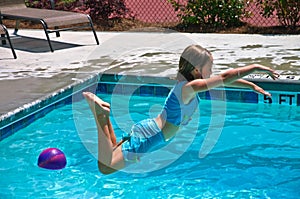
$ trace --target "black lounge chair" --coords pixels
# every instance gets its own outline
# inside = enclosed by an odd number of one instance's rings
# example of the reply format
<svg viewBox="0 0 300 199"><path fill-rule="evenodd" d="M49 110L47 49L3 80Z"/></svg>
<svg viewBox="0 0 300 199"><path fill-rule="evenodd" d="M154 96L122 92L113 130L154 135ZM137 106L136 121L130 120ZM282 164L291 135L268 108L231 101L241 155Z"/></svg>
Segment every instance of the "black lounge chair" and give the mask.
<svg viewBox="0 0 300 199"><path fill-rule="evenodd" d="M2 45L5 45L6 43L6 41L7 39L10 45L11 50L13 54L15 60L17 57L15 51L11 42L9 34L6 28L3 24L0 24L0 30Z"/></svg>
<svg viewBox="0 0 300 199"><path fill-rule="evenodd" d="M97 45L99 45L99 41L96 34L92 21L89 15L74 12L45 9L30 8L26 7L24 0L0 0L0 10L2 19L9 19L16 20L15 34L17 34L19 23L22 20L35 22L39 23L43 26L50 49L53 53L54 50L51 44L50 38L49 37L49 33L55 33L58 38L60 36L59 32L69 30L81 29L89 27L92 29ZM53 9L54 7L54 0L50 0ZM63 26L65 28L58 28Z"/></svg>

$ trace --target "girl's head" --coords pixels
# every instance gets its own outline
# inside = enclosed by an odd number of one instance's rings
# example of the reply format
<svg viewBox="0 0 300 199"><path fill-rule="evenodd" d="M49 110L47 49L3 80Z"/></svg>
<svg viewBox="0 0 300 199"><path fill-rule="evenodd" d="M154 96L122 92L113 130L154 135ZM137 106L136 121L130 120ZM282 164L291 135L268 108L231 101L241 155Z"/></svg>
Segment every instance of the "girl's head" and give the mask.
<svg viewBox="0 0 300 199"><path fill-rule="evenodd" d="M188 80L186 81L191 81L195 79L203 78L207 78L211 75L211 71L213 60L213 58L210 52L206 49L198 45L191 45L186 48L183 52L180 58L179 63L179 68L177 76L178 81Z"/></svg>

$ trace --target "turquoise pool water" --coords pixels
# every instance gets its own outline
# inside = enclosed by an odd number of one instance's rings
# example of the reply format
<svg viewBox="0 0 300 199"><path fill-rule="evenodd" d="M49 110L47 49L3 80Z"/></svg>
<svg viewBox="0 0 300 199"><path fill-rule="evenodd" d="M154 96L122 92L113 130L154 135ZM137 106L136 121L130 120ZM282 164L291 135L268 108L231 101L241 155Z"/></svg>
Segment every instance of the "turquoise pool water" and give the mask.
<svg viewBox="0 0 300 199"><path fill-rule="evenodd" d="M97 142L96 127L89 111L87 104L83 101L57 108L25 128L0 142L0 198L299 198L300 194L300 107L281 106L264 104L226 103L226 105L216 105L212 116L211 101L202 100L200 106L200 116L192 121L190 125L182 129L181 143L188 139L187 148L183 150L181 145L175 147L174 154L181 154L173 162L160 168L147 172L120 172L107 176L103 175L98 171L95 157ZM142 97L134 96L130 98L130 107L122 106L127 97L119 95L115 103L113 123L118 126L116 132L119 139L123 128L130 128L130 123L157 114L165 98L161 97ZM42 169L37 166L37 159L40 152L47 147L57 147L64 151L67 157L67 165L65 169L58 171L54 171ZM224 118L221 134L216 144L206 157L199 159L199 151L204 139L214 117L219 117ZM107 101L111 99L111 95L99 95ZM195 126L199 127L198 131L194 131Z"/></svg>

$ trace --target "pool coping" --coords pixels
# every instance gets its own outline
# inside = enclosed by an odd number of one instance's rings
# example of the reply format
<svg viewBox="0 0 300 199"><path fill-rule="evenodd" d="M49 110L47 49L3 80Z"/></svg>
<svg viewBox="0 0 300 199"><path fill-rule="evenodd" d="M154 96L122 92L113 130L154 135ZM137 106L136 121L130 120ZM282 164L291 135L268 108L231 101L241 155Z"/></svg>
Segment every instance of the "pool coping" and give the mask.
<svg viewBox="0 0 300 199"><path fill-rule="evenodd" d="M52 93L0 116L0 141L8 137L54 109L60 106L74 102L74 97L75 93L80 93L85 90L89 90L93 92L102 93L131 94L146 96L156 96L165 97L175 82L175 80L168 77L126 75L122 75L109 73L98 73L77 81ZM300 106L300 81L289 80L287 79L273 81L273 80L266 78L257 78L249 77L245 79L253 82L267 90L275 94L276 97L280 99L275 103L283 103L289 105L293 105ZM224 89L215 89L205 92L199 93L200 99L215 100L223 100L235 102L254 103L272 103L273 101L269 98L264 97L248 89L243 89L226 87L226 91L224 93ZM81 94L75 100L79 100L83 98ZM134 89L134 93L132 93L132 85L135 85ZM291 100L295 100L295 103L291 104ZM120 86L116 88L116 85L122 85Z"/></svg>

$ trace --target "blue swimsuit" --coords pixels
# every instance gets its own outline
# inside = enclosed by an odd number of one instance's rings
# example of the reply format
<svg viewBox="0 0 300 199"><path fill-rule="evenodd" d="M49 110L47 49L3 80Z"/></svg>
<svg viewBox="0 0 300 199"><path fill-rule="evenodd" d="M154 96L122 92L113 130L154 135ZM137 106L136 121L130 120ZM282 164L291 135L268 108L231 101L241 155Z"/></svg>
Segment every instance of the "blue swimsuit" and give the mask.
<svg viewBox="0 0 300 199"><path fill-rule="evenodd" d="M187 125L196 109L197 109L199 101L198 97L196 97L189 102L188 104L184 104L182 100L182 87L188 82L186 81L181 81L183 82L178 82L169 94L165 102L162 113L161 114L164 120L168 121L170 123L174 124L175 126L186 125Z"/></svg>
<svg viewBox="0 0 300 199"><path fill-rule="evenodd" d="M123 139L128 136L130 137L129 141L122 144L122 150L125 162L138 162L143 153L152 152L155 146L156 150L160 145L161 147L166 144L163 133L156 123L154 119L146 119L134 125L131 130L131 134L124 134ZM197 108L199 101L198 97L196 97L189 102L188 104L184 104L182 100L182 88L188 81L181 81L183 82L178 82L170 92L165 102L163 109L161 113L163 119L176 126L185 125L191 120L191 117Z"/></svg>

